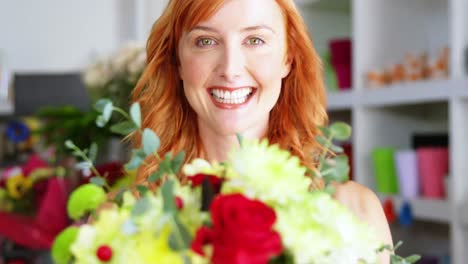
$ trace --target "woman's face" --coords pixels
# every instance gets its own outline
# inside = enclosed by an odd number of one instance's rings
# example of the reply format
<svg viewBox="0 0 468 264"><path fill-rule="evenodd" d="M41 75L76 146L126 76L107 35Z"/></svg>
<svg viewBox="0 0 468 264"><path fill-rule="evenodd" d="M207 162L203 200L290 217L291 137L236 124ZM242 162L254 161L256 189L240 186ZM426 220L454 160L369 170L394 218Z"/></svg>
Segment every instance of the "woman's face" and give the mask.
<svg viewBox="0 0 468 264"><path fill-rule="evenodd" d="M182 35L178 49L180 66L179 71L183 83L185 94L190 104L197 114L200 129L209 129L220 135L231 135L235 133L246 133L267 128L269 112L277 102L282 85L282 80L289 73L290 65L287 61L286 50L286 34L282 12L275 0L227 0L223 5L213 16Z"/></svg>

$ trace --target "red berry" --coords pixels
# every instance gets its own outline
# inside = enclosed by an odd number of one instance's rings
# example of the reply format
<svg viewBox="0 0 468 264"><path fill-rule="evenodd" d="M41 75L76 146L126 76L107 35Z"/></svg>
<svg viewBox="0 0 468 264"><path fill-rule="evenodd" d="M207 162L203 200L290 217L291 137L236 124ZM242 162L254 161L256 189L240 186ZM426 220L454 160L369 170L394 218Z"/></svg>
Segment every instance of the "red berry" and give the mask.
<svg viewBox="0 0 468 264"><path fill-rule="evenodd" d="M112 248L106 245L102 245L104 246L100 246L97 250L97 255L98 259L104 262L109 262L107 261L111 260L113 252L112 253Z"/></svg>
<svg viewBox="0 0 468 264"><path fill-rule="evenodd" d="M183 201L180 197L176 196L175 198L175 202L177 209L181 210L182 209L184 205Z"/></svg>

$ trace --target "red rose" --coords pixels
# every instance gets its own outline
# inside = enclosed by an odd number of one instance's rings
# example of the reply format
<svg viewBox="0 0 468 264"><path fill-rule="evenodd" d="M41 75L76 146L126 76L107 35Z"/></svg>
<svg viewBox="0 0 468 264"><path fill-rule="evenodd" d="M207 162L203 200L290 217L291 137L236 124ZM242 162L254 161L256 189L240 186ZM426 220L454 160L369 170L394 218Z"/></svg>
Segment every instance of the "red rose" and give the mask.
<svg viewBox="0 0 468 264"><path fill-rule="evenodd" d="M200 173L193 176L189 176L188 178L190 182L191 182L193 187L196 187L202 184L206 177L207 177L212 186L215 193L219 193L222 183L222 178L218 177L218 176L203 174Z"/></svg>
<svg viewBox="0 0 468 264"><path fill-rule="evenodd" d="M278 233L271 229L277 218L274 211L263 203L259 201L249 199L240 194L234 194L232 195L224 195L216 197L213 202L210 210L213 222L212 233L203 228L198 232L192 248L196 252L200 252L200 245L206 244L211 242L214 249L212 259L212 263L254 264L267 263L273 257L279 255L282 251L281 239Z"/></svg>

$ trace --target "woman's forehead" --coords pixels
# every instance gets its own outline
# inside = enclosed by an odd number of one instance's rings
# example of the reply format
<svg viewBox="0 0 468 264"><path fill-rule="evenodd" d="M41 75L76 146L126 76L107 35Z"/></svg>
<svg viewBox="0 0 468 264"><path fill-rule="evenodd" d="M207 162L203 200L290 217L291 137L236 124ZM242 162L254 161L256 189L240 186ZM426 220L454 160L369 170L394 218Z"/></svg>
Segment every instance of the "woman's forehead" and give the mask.
<svg viewBox="0 0 468 264"><path fill-rule="evenodd" d="M266 29L274 32L281 31L281 28L284 27L284 20L282 10L275 0L227 0L221 5L219 9L215 11L213 15L190 28L189 30L198 29L228 29L240 31L248 31L254 29Z"/></svg>

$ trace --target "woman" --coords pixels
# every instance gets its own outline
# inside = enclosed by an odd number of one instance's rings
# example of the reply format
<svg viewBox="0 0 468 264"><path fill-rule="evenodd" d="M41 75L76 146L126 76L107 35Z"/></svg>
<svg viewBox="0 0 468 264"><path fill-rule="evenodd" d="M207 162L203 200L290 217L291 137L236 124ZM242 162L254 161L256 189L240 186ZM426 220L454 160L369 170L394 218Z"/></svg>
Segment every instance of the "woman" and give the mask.
<svg viewBox="0 0 468 264"><path fill-rule="evenodd" d="M144 117L143 126L151 128L161 137L160 153L186 151L188 161L196 157L221 161L225 159L227 152L237 145L236 132L248 138L266 138L299 157L306 166L314 166L311 154L321 150L314 137L319 133L317 126L327 124L325 91L323 86L321 62L313 47L305 25L292 0L205 0L171 0L166 9L153 28L147 44L148 66L134 92L134 99L140 103ZM348 207L359 217L368 222L378 230L382 240L388 244L392 244L389 228L379 201L372 191L354 182L349 182L343 185L337 185L336 199ZM156 161L152 161L146 170L140 173L139 180L144 181L155 168ZM388 253L382 256L382 263L389 263Z"/></svg>

